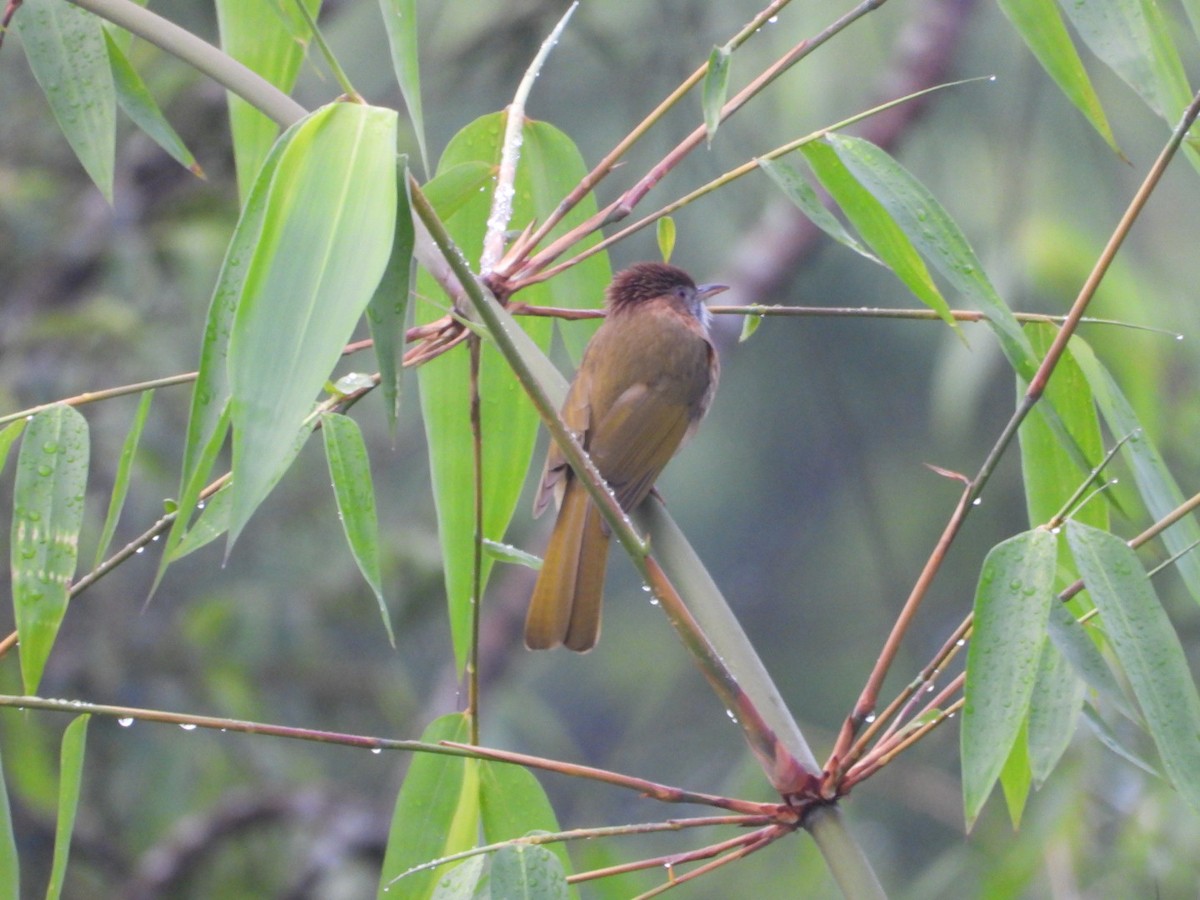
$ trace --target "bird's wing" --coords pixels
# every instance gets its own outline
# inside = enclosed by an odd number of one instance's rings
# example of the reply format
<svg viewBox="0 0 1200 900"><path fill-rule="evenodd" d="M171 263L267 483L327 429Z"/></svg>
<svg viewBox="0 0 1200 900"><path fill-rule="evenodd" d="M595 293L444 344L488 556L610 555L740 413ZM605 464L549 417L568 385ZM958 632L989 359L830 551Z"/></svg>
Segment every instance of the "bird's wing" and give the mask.
<svg viewBox="0 0 1200 900"><path fill-rule="evenodd" d="M540 516L550 505L552 501L557 505L561 504L567 476L570 469L562 450L552 438L550 443L538 493L535 498L534 517ZM586 444L585 436L589 426L591 385L587 372L582 368L572 383L560 414L569 429Z"/></svg>
<svg viewBox="0 0 1200 900"><path fill-rule="evenodd" d="M663 398L661 392L653 391L643 382L631 386L621 393L603 418L593 424L589 439L589 453L615 494L622 509L633 510L649 492L658 476L678 448L690 425L688 405Z"/></svg>

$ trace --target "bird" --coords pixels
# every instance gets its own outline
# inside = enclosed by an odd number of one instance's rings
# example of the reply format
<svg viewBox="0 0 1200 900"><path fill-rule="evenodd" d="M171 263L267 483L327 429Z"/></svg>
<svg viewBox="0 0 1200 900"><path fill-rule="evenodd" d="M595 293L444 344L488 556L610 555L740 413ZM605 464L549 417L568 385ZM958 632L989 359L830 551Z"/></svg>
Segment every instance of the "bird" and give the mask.
<svg viewBox="0 0 1200 900"><path fill-rule="evenodd" d="M703 301L729 288L721 284L696 284L684 270L664 263L642 262L617 273L606 291L606 319L588 344L561 411L561 418L581 443L624 511L632 511L645 499L668 461L693 433L708 410L717 387L720 365L708 328L710 314ZM525 644L531 651L562 646L581 653L592 649L598 641L610 529L557 444L552 439L534 506L535 518L557 501L558 513L530 601L524 629Z"/></svg>

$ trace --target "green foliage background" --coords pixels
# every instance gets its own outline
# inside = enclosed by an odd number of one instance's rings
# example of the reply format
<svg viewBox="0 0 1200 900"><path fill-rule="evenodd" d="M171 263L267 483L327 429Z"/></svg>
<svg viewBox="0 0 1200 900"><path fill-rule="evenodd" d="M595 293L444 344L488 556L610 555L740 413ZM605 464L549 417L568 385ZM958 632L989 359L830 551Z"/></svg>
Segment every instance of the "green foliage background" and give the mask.
<svg viewBox="0 0 1200 900"><path fill-rule="evenodd" d="M923 464L972 473L1013 408L1012 375L983 327L965 325L966 344L938 323L821 317L768 320L746 344L733 342L741 321L724 324L722 388L701 433L662 478L662 494L728 597L819 752L827 749L959 490ZM416 737L433 718L459 706L427 462L411 373L394 434L380 395L354 410L368 439L383 533L383 584L397 639L394 650L343 538L318 441L311 443L244 532L225 566L218 543L173 565L151 605L142 609L157 563L152 552L117 570L70 607L42 682L41 695L203 713L383 736ZM0 56L0 413L99 388L193 369L211 287L238 208L223 92L180 64L139 43L131 57L209 176L200 183L125 123L118 137L115 204L110 208L73 160L14 42ZM961 17L961 30L922 52L947 58L946 79L995 73L996 81L938 93L893 151L955 215L1004 297L1018 310L1064 313L1168 131L1110 72L1086 59L1128 162L1117 158L1045 76L992 4L927 4L893 0L784 78L654 193L664 202L767 149L903 91L901 41L937 33L938 15ZM180 852L184 827L197 824L210 837L171 896L357 896L374 889L393 802L407 761L396 754L97 719L92 724L66 895L168 896L152 882L152 851ZM1043 896L1062 885L1099 897L1195 893L1194 855L1200 824L1167 785L1106 750L1082 727L1063 764L1031 801L1019 833L996 799L963 838L956 727L946 727L852 795L851 820L883 881L899 896ZM496 567L482 619L485 743L611 768L696 789L771 799L752 758L622 559L612 566L603 643L592 655L527 654L518 635L532 574L515 566ZM1090 312L1166 330L1169 334L1090 326L1083 333L1111 369L1189 495L1200 467L1200 370L1195 213L1200 182L1181 158L1165 178ZM590 165L756 9L755 3L584 4L533 92L530 113L570 134ZM562 11L559 3L485 4L454 0L421 9L424 109L433 161L462 125L505 106L527 62ZM675 261L702 279L751 284L795 216L765 175L758 174L679 213ZM995 477L929 599L888 686L902 687L967 611L986 549L1028 526L1015 453ZM57 747L66 718L0 711L0 744L27 889L48 878L55 815ZM894 276L825 239L806 244L754 302L849 307L915 305ZM153 522L176 491L188 388L158 391L116 545ZM323 12L322 25L359 90L374 104L400 105L376 4L338 3ZM678 894L721 898L752 884L760 896L828 896L834 889L808 841L800 854L787 842ZM93 462L81 559L91 560L121 447L139 401L134 396L88 407ZM664 816L644 799L544 775L562 826ZM799 5L734 56L734 80L831 19L829 4ZM627 170L639 174L702 118L698 101L675 112L632 153ZM1200 617L1172 571L1155 582L1195 667ZM156 2L158 12L215 41L216 17L204 4ZM296 97L310 109L337 93L318 65L304 64ZM576 850L576 869L634 855L629 840ZM538 552L545 530L520 505L508 541ZM657 255L650 229L614 249L614 267ZM595 894L626 897L658 882L630 875ZM668 852L684 843L637 837L636 853ZM19 672L2 665L0 688L19 694ZM320 866L316 846L335 846L337 866ZM1127 510L1140 508L1124 484L1113 489ZM1121 736L1147 755L1153 748L1133 731ZM1127 537L1148 523L1116 520Z"/></svg>

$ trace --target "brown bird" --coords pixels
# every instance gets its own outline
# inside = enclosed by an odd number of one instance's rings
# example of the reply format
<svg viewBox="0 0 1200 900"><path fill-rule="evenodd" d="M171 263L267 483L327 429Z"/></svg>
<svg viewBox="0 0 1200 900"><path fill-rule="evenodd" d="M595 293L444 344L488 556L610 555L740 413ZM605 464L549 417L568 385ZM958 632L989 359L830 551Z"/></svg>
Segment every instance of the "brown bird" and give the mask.
<svg viewBox="0 0 1200 900"><path fill-rule="evenodd" d="M607 318L587 347L560 415L579 439L624 510L631 511L641 503L672 456L697 427L708 408L718 383L719 361L708 335L706 298L728 289L724 284L696 285L686 271L661 263L641 263L619 273L607 290ZM531 600L525 627L525 644L530 649L548 649L562 644L580 653L591 649L598 640L610 530L556 444L551 444L533 514L540 515L555 498L560 507Z"/></svg>

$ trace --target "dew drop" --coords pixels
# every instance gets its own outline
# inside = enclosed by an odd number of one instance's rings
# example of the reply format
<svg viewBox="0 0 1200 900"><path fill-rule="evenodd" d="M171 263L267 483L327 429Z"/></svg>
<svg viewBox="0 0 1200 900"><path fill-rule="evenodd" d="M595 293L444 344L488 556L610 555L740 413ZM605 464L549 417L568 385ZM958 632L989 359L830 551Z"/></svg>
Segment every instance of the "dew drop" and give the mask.
<svg viewBox="0 0 1200 900"><path fill-rule="evenodd" d="M872 713L866 716L864 720L866 724L871 724L875 722L877 718L876 714Z"/></svg>
<svg viewBox="0 0 1200 900"><path fill-rule="evenodd" d="M117 721L120 726L126 728L130 727L133 724L134 720L132 717L120 717Z"/></svg>
<svg viewBox="0 0 1200 900"><path fill-rule="evenodd" d="M192 723L181 723L180 728L186 731L193 731L197 728L196 724Z"/></svg>
<svg viewBox="0 0 1200 900"><path fill-rule="evenodd" d="M976 497L972 502L972 506L979 507L982 503L982 497Z"/></svg>
<svg viewBox="0 0 1200 900"><path fill-rule="evenodd" d="M961 638L957 640L955 645L959 647L965 646L966 642L965 638Z"/></svg>
<svg viewBox="0 0 1200 900"><path fill-rule="evenodd" d="M145 547L141 547L136 548L135 553L137 554L141 554L145 551Z"/></svg>
<svg viewBox="0 0 1200 900"><path fill-rule="evenodd" d="M375 747L377 748L372 748L370 752L375 755L380 755L382 752L382 748L381 748Z"/></svg>

